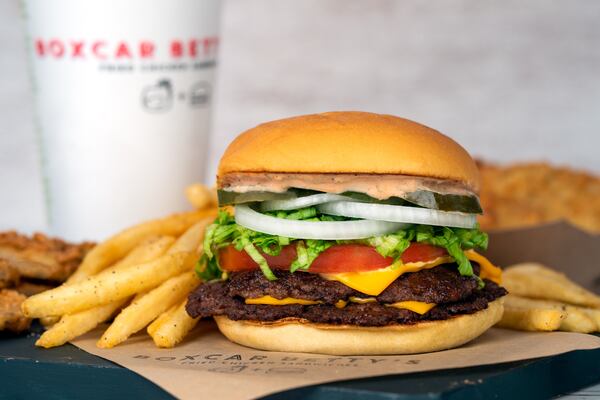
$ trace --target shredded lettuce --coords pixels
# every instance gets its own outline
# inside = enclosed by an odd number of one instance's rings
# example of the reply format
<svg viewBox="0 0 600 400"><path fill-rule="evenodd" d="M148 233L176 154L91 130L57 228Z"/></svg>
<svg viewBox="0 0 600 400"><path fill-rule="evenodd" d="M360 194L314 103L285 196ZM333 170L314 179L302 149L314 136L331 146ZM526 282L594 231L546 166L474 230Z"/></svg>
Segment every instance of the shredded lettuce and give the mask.
<svg viewBox="0 0 600 400"><path fill-rule="evenodd" d="M203 254L197 265L196 271L202 280L220 279L223 273L219 265L216 255L221 248L232 245L239 251L244 251L256 262L267 279L272 280L277 279L263 255L278 256L285 245L296 244L297 257L290 266L291 272L308 270L315 259L324 251L335 244L360 243L374 247L378 253L385 257L392 257L395 263L401 263L401 256L413 241L429 244L445 248L458 265L458 272L464 276L474 276L472 265L464 254L464 250L476 248L485 250L488 245L488 236L477 227L470 229L440 227L425 225L412 225L395 233L361 240L347 241L301 240L258 232L236 225L234 217L222 209L213 223L207 228L203 245ZM343 220L348 218L319 214L314 206L297 210L272 212L268 214L281 218L312 221L328 221ZM479 278L480 286L484 283Z"/></svg>
<svg viewBox="0 0 600 400"><path fill-rule="evenodd" d="M394 258L394 262L397 262L400 258L403 252L410 246L410 242L414 239L415 234L414 230L408 229L401 230L393 234L386 235L367 239L367 244L374 247L378 253L385 257L390 257Z"/></svg>
<svg viewBox="0 0 600 400"><path fill-rule="evenodd" d="M261 270L265 276L268 280L275 280L277 279L271 270L266 260L263 255L259 252L251 241L248 235L241 235L240 239L236 245L236 249L239 251L243 249L252 259L252 260L258 264Z"/></svg>
<svg viewBox="0 0 600 400"><path fill-rule="evenodd" d="M473 271L470 262L464 254L464 250L478 248L483 250L487 249L488 243L488 237L486 233L479 231L478 227L475 229L451 228L445 227L436 227L425 225L416 225L416 241L433 245L445 248L448 252L450 256L454 258L458 265L459 273L464 276L473 276Z"/></svg>
<svg viewBox="0 0 600 400"><path fill-rule="evenodd" d="M336 241L316 240L297 240L297 259L293 261L290 267L290 272L294 272L298 270L308 270L314 260L324 251L333 245Z"/></svg>
<svg viewBox="0 0 600 400"><path fill-rule="evenodd" d="M429 244L445 248L448 253L456 262L458 266L459 273L464 276L474 276L472 265L464 253L464 250L476 248L486 250L488 245L488 236L477 228L471 229L440 227L425 225L414 225L410 227L392 234L368 239L367 243L375 248L383 257L393 257L395 262L399 261L402 254L409 246L411 241Z"/></svg>
<svg viewBox="0 0 600 400"><path fill-rule="evenodd" d="M282 218L290 220L305 220L315 218L317 215L317 209L314 207L303 208L295 211L278 211L274 213L274 216L278 218Z"/></svg>
<svg viewBox="0 0 600 400"><path fill-rule="evenodd" d="M352 220L353 218L338 216L328 215L319 213L316 207L307 207L302 209L287 211L278 211L268 212L265 214L275 217L284 219L295 220L299 220L315 222L322 221L337 221Z"/></svg>
<svg viewBox="0 0 600 400"><path fill-rule="evenodd" d="M232 245L239 251L244 250L259 266L267 279L272 280L276 279L261 251L266 254L273 255L278 255L283 247L290 243L290 239L284 237L269 235L247 229L236 224L234 218L226 211L220 210L217 217L213 223L207 227L203 244L203 254L196 267L196 271L199 277L204 280L213 280L221 277L222 271L218 263L218 258L215 253L221 248Z"/></svg>

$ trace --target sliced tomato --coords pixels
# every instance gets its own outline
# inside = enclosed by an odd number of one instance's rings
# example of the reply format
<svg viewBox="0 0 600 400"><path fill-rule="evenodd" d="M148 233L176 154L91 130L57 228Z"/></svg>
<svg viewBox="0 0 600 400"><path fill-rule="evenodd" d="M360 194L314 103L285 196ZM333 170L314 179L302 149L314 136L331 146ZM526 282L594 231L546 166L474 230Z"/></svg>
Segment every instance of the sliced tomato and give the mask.
<svg viewBox="0 0 600 400"><path fill-rule="evenodd" d="M364 245L345 244L341 245L334 245L323 252L314 260L309 269L310 272L321 273L327 273L363 271L385 268L393 263L393 258L389 257L383 257L372 247Z"/></svg>
<svg viewBox="0 0 600 400"><path fill-rule="evenodd" d="M407 263L422 262L430 261L440 257L448 255L448 254L445 248L440 247L422 243L411 242L410 246L404 251L401 257L403 263Z"/></svg>
<svg viewBox="0 0 600 400"><path fill-rule="evenodd" d="M246 252L236 250L232 244L220 250L218 256L220 267L227 271L234 271L249 270L257 268L259 267ZM270 256L261 252L267 261L270 267L274 269L288 269L292 262L297 258L296 251L296 247L293 245L289 245L284 247L278 256Z"/></svg>
<svg viewBox="0 0 600 400"><path fill-rule="evenodd" d="M383 257L373 247L357 244L343 244L332 246L319 255L312 264L308 272L321 273L328 273L362 271L373 270L388 267L394 260L390 257ZM227 246L219 251L219 263L224 270L229 271L251 270L259 267L245 251L238 251L232 246ZM401 257L404 263L422 262L429 261L448 254L445 249L430 245L413 242ZM289 269L290 264L296 259L296 246L292 244L284 247L278 256L263 255L272 269Z"/></svg>

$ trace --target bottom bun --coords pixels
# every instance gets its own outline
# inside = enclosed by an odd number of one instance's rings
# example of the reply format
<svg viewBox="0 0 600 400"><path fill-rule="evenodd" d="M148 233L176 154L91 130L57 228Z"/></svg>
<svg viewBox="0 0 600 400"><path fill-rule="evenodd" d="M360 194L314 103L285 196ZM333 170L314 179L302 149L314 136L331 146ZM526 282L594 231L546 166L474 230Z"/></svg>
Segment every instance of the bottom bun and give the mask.
<svg viewBox="0 0 600 400"><path fill-rule="evenodd" d="M372 355L425 353L453 348L469 342L482 334L501 319L503 311L503 298L488 303L488 308L472 314L466 314L439 321L428 321L410 325L393 325L381 327L363 327L348 325L338 325L318 324L295 318L290 318L272 322L244 321L235 321L223 316L214 316L220 330L229 340L242 345L263 350L291 352L300 352L336 355Z"/></svg>

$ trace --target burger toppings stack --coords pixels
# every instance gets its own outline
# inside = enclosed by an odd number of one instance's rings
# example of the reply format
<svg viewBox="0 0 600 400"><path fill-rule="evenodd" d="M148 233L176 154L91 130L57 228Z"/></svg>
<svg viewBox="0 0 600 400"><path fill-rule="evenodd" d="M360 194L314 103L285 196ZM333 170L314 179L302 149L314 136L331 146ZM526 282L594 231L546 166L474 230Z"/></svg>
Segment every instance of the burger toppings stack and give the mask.
<svg viewBox="0 0 600 400"><path fill-rule="evenodd" d="M242 134L230 145L220 163L218 179L219 215L206 231L202 255L196 271L204 281L189 297L186 309L192 318L214 316L222 332L233 341L260 349L345 354L413 353L454 347L477 337L501 318L502 308L501 270L478 252L487 248L488 236L477 227L476 216L482 212L478 198L479 178L476 165L466 151L451 139L432 129L399 117L358 112L336 112L298 117L263 124Z"/></svg>

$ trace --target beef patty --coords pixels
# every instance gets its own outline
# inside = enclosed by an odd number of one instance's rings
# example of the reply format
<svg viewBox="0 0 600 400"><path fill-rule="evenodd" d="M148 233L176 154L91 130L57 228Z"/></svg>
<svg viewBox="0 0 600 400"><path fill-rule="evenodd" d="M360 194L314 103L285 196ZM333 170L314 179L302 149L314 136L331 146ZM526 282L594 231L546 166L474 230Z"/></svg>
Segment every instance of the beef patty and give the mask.
<svg viewBox="0 0 600 400"><path fill-rule="evenodd" d="M186 308L191 317L208 317L216 315L224 315L234 320L274 321L285 318L294 317L317 323L358 325L363 326L383 326L391 324L411 324L421 321L446 319L455 315L475 313L486 308L488 303L506 294L506 290L491 281L485 280L486 286L482 289L477 289L477 281L473 278L461 277L456 270L456 266L449 265L402 275L377 298L377 302L363 304L349 303L345 308L337 308L333 304L341 299L346 299L351 296L369 297L338 282L326 280L314 274L277 271L278 281L267 281L260 271L248 271L232 274L229 280L203 284L190 294ZM316 305L246 305L244 299L269 295L276 298L292 297L324 302ZM408 300L425 301L438 305L422 315L409 310L389 307L384 304Z"/></svg>
<svg viewBox="0 0 600 400"><path fill-rule="evenodd" d="M287 271L279 270L273 271L278 279L273 281L266 280L260 270L232 273L225 289L229 297L256 298L268 295L278 299L290 297L321 302L325 304L334 304L339 300L347 300L351 296L364 298L372 297L357 291L339 282L323 279L319 275L303 272L291 273ZM455 302L469 297L479 284L474 277L466 277L459 275L456 264L448 264L430 269L417 272L404 274L397 279L377 297L378 302L389 303L411 300L432 303ZM480 272L477 267L475 273Z"/></svg>

